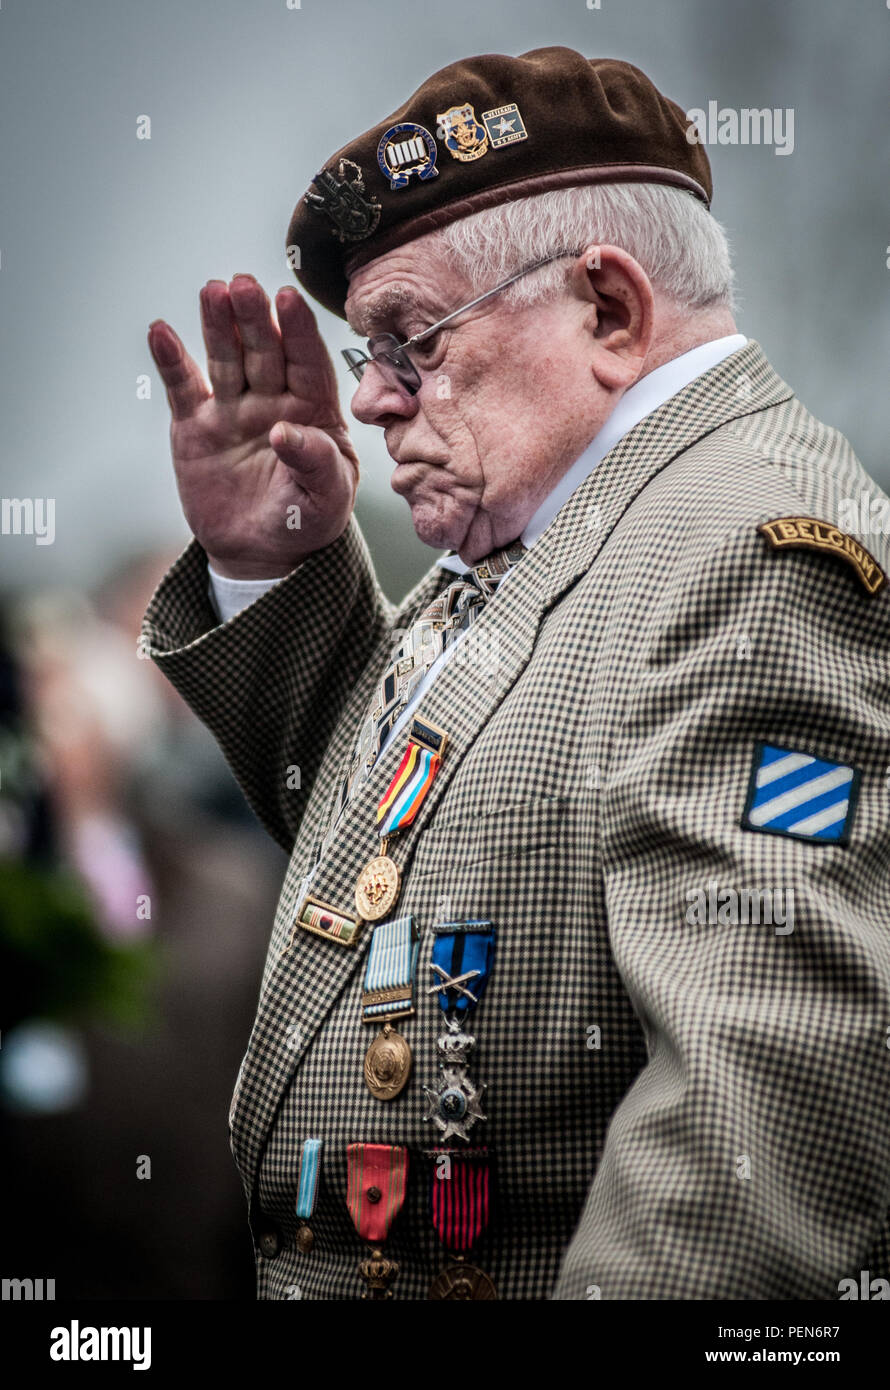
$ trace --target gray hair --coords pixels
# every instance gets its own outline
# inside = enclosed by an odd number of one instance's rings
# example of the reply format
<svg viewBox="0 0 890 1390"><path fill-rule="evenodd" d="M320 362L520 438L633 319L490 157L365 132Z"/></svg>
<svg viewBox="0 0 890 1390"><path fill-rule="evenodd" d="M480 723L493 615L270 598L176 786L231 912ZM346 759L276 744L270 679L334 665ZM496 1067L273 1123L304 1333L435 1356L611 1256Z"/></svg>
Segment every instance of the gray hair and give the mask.
<svg viewBox="0 0 890 1390"><path fill-rule="evenodd" d="M735 307L733 269L725 230L695 196L670 186L651 183L604 183L557 190L505 202L455 221L429 236L430 250L446 257L450 265L462 272L478 294L525 266L562 250L576 254L591 244L614 245L626 250L644 268L653 285L689 312L711 306ZM556 297L564 288L570 267L558 261L522 279L505 291L505 299L518 306Z"/></svg>

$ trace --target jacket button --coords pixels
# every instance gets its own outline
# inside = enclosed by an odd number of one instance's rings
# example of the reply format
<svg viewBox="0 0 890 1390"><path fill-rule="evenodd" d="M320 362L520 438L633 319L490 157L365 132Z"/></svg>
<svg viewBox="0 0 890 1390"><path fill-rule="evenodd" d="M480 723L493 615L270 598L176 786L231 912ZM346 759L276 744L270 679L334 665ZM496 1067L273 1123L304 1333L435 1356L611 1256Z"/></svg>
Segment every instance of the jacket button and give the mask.
<svg viewBox="0 0 890 1390"><path fill-rule="evenodd" d="M367 1200L373 1204L375 1204L381 1200L382 1194L380 1189L375 1186L371 1186L367 1192Z"/></svg>
<svg viewBox="0 0 890 1390"><path fill-rule="evenodd" d="M271 1224L264 1227L259 1234L258 1242L261 1253L265 1258L272 1259L278 1255L281 1249L281 1233L277 1227Z"/></svg>

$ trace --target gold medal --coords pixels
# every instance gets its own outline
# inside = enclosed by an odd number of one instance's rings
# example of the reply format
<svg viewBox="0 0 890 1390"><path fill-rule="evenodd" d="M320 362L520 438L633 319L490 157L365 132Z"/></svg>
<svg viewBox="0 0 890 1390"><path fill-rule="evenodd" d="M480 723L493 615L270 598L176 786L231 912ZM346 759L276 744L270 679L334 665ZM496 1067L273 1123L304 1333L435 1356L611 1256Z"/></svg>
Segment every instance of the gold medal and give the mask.
<svg viewBox="0 0 890 1390"><path fill-rule="evenodd" d="M448 1266L438 1274L431 1284L428 1294L428 1300L480 1301L485 1300L497 1300L495 1285L489 1276L475 1266L460 1260L454 1264Z"/></svg>
<svg viewBox="0 0 890 1390"><path fill-rule="evenodd" d="M397 901L400 890L400 873L398 867L387 855L388 840L401 833L413 822L438 773L448 740L447 732L415 718L412 722L408 746L386 790L378 803L376 820L381 836L381 853L368 862L360 872L355 889L356 909L361 920L377 922L388 915Z"/></svg>
<svg viewBox="0 0 890 1390"><path fill-rule="evenodd" d="M387 839L382 840L382 853L368 862L360 872L355 889L355 902L358 916L364 921L378 921L388 914L398 898L400 890L400 873L397 865L386 853Z"/></svg>
<svg viewBox="0 0 890 1390"><path fill-rule="evenodd" d="M406 1039L392 1028L391 1024L386 1023L382 1031L370 1046L364 1060L363 1073L366 1084L374 1097L380 1100L392 1100L401 1093L410 1077L413 1059L410 1047Z"/></svg>

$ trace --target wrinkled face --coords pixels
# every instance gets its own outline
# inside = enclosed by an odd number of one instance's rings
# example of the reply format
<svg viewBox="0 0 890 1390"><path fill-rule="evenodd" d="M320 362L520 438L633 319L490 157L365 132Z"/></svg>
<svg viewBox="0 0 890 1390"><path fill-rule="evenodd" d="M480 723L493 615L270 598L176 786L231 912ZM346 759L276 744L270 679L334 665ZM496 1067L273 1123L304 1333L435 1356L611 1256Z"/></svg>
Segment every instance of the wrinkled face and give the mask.
<svg viewBox="0 0 890 1390"><path fill-rule="evenodd" d="M353 413L361 422L381 426L395 467L391 480L392 489L407 500L418 537L438 549L456 549L468 564L517 539L540 504L593 437L614 404L599 388L590 368L590 304L568 293L550 302L514 309L500 294L471 310L410 353L423 381L416 397L391 386L374 364L367 367L352 402ZM368 263L351 277L346 309L349 324L363 338L385 330L405 341L479 294L459 273L432 254L430 238L421 238Z"/></svg>

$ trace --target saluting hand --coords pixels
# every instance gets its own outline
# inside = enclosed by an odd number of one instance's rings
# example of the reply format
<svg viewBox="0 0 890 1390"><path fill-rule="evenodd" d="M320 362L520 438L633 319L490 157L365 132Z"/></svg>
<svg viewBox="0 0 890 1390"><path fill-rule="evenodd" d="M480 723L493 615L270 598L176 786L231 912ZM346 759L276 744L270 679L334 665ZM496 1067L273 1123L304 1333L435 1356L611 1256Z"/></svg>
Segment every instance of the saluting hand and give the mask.
<svg viewBox="0 0 890 1390"><path fill-rule="evenodd" d="M233 578L271 578L286 575L307 555L337 539L349 522L357 489L359 465L339 405L334 368L310 310L296 288L282 288L276 295L277 324L264 291L254 277L240 273L229 282L210 280L201 292L201 316L211 393L201 371L171 327L162 320L152 322L148 335L149 347L166 388L172 416L171 448L180 496L187 521L216 572Z"/></svg>

